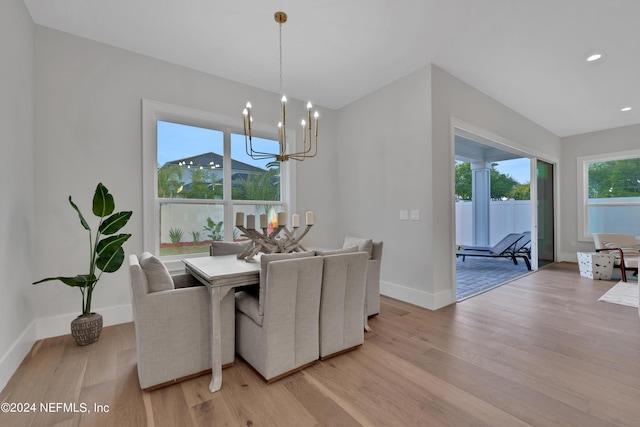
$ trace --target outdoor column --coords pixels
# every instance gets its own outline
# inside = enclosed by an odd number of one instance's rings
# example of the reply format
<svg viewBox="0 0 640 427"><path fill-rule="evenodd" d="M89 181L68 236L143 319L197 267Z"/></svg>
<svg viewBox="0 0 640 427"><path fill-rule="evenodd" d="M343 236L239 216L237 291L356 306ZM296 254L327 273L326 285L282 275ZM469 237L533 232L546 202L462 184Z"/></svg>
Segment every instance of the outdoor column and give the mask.
<svg viewBox="0 0 640 427"><path fill-rule="evenodd" d="M489 220L490 198L490 178L491 162L481 162L471 162L472 186L472 224L473 246L490 246L489 239Z"/></svg>

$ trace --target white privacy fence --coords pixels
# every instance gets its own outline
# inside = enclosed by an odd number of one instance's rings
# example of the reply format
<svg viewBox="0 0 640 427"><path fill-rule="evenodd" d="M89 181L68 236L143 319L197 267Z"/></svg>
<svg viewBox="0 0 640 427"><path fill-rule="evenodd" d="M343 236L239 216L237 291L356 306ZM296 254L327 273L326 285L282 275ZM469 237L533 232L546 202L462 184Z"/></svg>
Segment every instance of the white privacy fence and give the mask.
<svg viewBox="0 0 640 427"><path fill-rule="evenodd" d="M505 201L490 201L489 245L493 245L500 241L503 237L510 233L521 233L525 231L531 231L531 202L528 200L509 200ZM472 205L472 201L459 201L455 203L456 215L456 245L473 245Z"/></svg>

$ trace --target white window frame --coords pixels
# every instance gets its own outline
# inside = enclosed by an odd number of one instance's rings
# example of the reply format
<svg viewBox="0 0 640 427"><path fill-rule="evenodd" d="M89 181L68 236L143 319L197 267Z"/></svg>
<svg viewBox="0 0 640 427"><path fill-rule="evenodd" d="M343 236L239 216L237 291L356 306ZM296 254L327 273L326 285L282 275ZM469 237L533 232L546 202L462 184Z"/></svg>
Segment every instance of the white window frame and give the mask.
<svg viewBox="0 0 640 427"><path fill-rule="evenodd" d="M589 206L638 206L640 203L635 202L623 203L619 202L590 204L588 196L588 163L603 161L601 162L629 159L640 158L640 150L631 150L629 151L583 156L577 157L577 191L578 201L577 205L578 227L578 241L592 242L593 238L588 229L589 219Z"/></svg>
<svg viewBox="0 0 640 427"><path fill-rule="evenodd" d="M159 256L160 240L159 231L160 217L160 202L175 201L171 199L158 199L157 194L157 121L164 121L217 130L224 131L224 160L226 165L231 165L230 144L230 133L243 134L242 115L236 118L199 110L143 99L142 104L142 177L143 211L142 215L143 229L143 250ZM295 162L281 162L280 174L281 178L281 202L275 204L288 211L295 212ZM206 203L224 205L224 224L234 224L233 205L254 205L254 201L231 201L231 174L229 166L223 169L225 190L223 200L207 200ZM252 129L256 137L278 140L278 130L276 126L254 123ZM186 255L160 257L171 270L182 269L181 261ZM225 240L231 240L234 227L225 227ZM287 131L287 139L295 146L295 132ZM181 201L187 203L204 203L200 200ZM189 257L206 256L209 254L189 254Z"/></svg>

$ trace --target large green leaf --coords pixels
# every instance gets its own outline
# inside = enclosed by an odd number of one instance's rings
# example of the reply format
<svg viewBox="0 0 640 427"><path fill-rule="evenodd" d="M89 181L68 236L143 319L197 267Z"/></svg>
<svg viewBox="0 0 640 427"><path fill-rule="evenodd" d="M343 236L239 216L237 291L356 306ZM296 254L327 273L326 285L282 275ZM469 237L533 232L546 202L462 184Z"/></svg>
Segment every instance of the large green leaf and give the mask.
<svg viewBox="0 0 640 427"><path fill-rule="evenodd" d="M112 214L115 208L114 197L109 193L107 188L101 183L99 183L96 188L93 200L93 213L97 216L101 218Z"/></svg>
<svg viewBox="0 0 640 427"><path fill-rule="evenodd" d="M99 232L105 235L110 235L115 233L121 229L128 221L132 215L132 211L124 211L113 214L102 222L99 228Z"/></svg>
<svg viewBox="0 0 640 427"><path fill-rule="evenodd" d="M124 260L124 252L122 248L123 243L131 237L131 234L120 234L101 240L98 244L97 249L96 266L101 270L108 273L118 271Z"/></svg>
<svg viewBox="0 0 640 427"><path fill-rule="evenodd" d="M112 254L108 257L104 256L98 258L96 262L96 266L104 272L109 273L117 271L122 265L124 261L125 257L124 249L121 246L116 252Z"/></svg>
<svg viewBox="0 0 640 427"><path fill-rule="evenodd" d="M80 287L84 288L88 287L93 284L97 281L95 275L80 275L73 277L52 277L43 279L31 284L38 284L47 281L52 281L59 280L69 286L74 287Z"/></svg>
<svg viewBox="0 0 640 427"><path fill-rule="evenodd" d="M82 226L87 230L91 231L91 230L88 224L77 206L72 200L72 196L69 196L68 200L71 205L76 211L79 217Z"/></svg>

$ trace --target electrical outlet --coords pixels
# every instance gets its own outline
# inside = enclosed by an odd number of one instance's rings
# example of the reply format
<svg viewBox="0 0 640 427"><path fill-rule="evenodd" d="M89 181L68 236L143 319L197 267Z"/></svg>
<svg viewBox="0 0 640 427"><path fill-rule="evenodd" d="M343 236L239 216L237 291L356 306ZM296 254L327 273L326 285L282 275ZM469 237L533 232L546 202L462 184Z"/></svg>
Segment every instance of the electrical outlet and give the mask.
<svg viewBox="0 0 640 427"><path fill-rule="evenodd" d="M408 220L409 218L408 211L406 210L400 210L399 217L400 220Z"/></svg>
<svg viewBox="0 0 640 427"><path fill-rule="evenodd" d="M420 220L420 214L419 210L410 210L410 218L411 220L416 221Z"/></svg>

